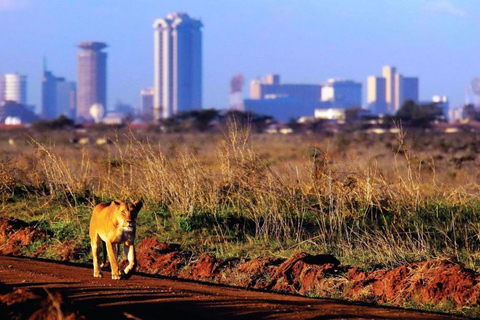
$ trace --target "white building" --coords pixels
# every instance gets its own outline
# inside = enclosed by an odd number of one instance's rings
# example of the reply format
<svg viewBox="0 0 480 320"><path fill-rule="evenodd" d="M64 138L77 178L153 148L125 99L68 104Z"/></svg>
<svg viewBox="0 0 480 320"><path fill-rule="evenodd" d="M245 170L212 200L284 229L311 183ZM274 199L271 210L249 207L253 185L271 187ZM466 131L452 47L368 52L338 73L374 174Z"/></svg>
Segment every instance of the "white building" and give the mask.
<svg viewBox="0 0 480 320"><path fill-rule="evenodd" d="M321 93L321 102L329 102L333 108L346 108L358 107L362 105L362 84L349 80L342 80L330 79L322 86Z"/></svg>
<svg viewBox="0 0 480 320"><path fill-rule="evenodd" d="M153 115L154 115L153 111L154 91L152 87L147 87L149 88L142 89L140 93L141 95L141 111L142 115L152 120L153 120Z"/></svg>
<svg viewBox="0 0 480 320"><path fill-rule="evenodd" d="M342 123L345 119L345 109L331 108L329 109L315 109L314 114L314 119L332 120L336 120Z"/></svg>
<svg viewBox="0 0 480 320"><path fill-rule="evenodd" d="M190 18L186 13L170 13L167 17L155 21L153 26L155 30L154 35L154 115L155 120L165 119L180 112L195 109L200 109L202 105L202 35L200 30L203 25L200 20Z"/></svg>
<svg viewBox="0 0 480 320"><path fill-rule="evenodd" d="M11 101L21 104L26 105L27 101L27 83L26 76L15 73L13 74L6 74L0 77L0 103Z"/></svg>
<svg viewBox="0 0 480 320"><path fill-rule="evenodd" d="M383 77L385 80L385 96L387 107L387 113L392 114L393 114L398 110L395 106L395 80L396 68L391 66L384 66L382 72Z"/></svg>
<svg viewBox="0 0 480 320"><path fill-rule="evenodd" d="M444 95L434 95L432 98L432 102L436 104L438 106L437 107L441 108L444 116L447 121L451 121L450 114L450 109L448 97Z"/></svg>

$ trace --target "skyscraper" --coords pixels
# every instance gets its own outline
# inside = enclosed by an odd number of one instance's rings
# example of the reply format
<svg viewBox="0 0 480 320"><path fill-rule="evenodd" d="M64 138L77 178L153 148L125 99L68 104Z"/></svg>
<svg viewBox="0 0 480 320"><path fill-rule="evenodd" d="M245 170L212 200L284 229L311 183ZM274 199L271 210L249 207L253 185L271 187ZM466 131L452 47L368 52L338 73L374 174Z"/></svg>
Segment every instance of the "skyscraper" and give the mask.
<svg viewBox="0 0 480 320"><path fill-rule="evenodd" d="M20 104L26 105L27 101L27 83L26 76L16 73L11 74L7 74L0 76L1 88L2 99L4 102L11 101Z"/></svg>
<svg viewBox="0 0 480 320"><path fill-rule="evenodd" d="M59 117L60 115L64 115L70 118L75 118L76 98L76 83L65 81L65 78L55 76L51 71L47 71L45 66L42 79L42 102L41 117L47 119L53 119Z"/></svg>
<svg viewBox="0 0 480 320"><path fill-rule="evenodd" d="M383 76L385 79L385 96L387 107L387 111L389 114L393 114L396 110L395 105L395 80L396 68L394 67L388 66L384 66L383 69Z"/></svg>
<svg viewBox="0 0 480 320"><path fill-rule="evenodd" d="M107 53L100 51L108 46L101 42L82 42L77 46L82 50L78 52L78 74L77 97L77 109L76 118L80 121L93 121L93 118L90 113L90 109L93 104L100 104L106 109L106 65Z"/></svg>
<svg viewBox="0 0 480 320"><path fill-rule="evenodd" d="M5 88L4 79L3 75L0 74L0 107L4 105L5 103Z"/></svg>
<svg viewBox="0 0 480 320"><path fill-rule="evenodd" d="M418 103L419 99L419 81L417 77L405 77L397 73L395 67L387 66L383 66L383 77L378 77L372 76L368 77L368 94L367 101L371 110L377 113L395 114L408 99Z"/></svg>
<svg viewBox="0 0 480 320"><path fill-rule="evenodd" d="M403 77L402 75L401 79L401 83L399 93L398 110L407 100L411 100L417 103L419 102L419 81L417 77Z"/></svg>
<svg viewBox="0 0 480 320"><path fill-rule="evenodd" d="M200 30L203 25L200 20L190 18L187 14L175 12L155 21L153 26L155 30L154 36L154 120L166 119L182 111L202 108L202 35Z"/></svg>
<svg viewBox="0 0 480 320"><path fill-rule="evenodd" d="M386 94L386 79L382 77L370 76L367 79L367 101L368 107L373 113L378 114L386 114L388 110L387 111Z"/></svg>

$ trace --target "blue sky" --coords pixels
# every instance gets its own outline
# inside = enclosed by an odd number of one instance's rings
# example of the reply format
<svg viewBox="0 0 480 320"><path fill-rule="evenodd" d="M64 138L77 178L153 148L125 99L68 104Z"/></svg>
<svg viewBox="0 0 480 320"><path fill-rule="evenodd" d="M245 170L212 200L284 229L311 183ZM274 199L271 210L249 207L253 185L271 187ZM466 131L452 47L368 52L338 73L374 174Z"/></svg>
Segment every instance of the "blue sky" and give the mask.
<svg viewBox="0 0 480 320"><path fill-rule="evenodd" d="M352 79L363 83L365 101L366 79L368 75L381 75L382 65L393 65L404 76L418 76L420 80L420 98L427 101L435 94L447 95L453 107L464 103L466 84L480 74L480 1L450 0L244 0L0 0L0 73L17 72L28 75L28 101L32 104L40 105L42 60L46 55L49 69L57 75L76 81L76 44L82 41L102 41L108 43L108 104L110 108L117 100L139 107L139 90L153 84L153 21L173 11L182 11L203 21L203 107L223 107L227 106L230 78L237 73L243 73L246 80L243 95L248 97L250 80L271 72L278 73L284 83L321 83L330 78Z"/></svg>

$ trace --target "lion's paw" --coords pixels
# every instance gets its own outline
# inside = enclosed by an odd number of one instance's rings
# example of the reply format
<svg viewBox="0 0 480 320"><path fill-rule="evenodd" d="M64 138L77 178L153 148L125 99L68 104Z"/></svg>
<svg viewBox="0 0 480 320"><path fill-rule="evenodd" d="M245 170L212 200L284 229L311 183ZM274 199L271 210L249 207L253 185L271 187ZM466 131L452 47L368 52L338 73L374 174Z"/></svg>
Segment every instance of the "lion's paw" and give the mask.
<svg viewBox="0 0 480 320"><path fill-rule="evenodd" d="M94 276L96 278L102 278L103 277L102 273L94 273L93 277Z"/></svg>

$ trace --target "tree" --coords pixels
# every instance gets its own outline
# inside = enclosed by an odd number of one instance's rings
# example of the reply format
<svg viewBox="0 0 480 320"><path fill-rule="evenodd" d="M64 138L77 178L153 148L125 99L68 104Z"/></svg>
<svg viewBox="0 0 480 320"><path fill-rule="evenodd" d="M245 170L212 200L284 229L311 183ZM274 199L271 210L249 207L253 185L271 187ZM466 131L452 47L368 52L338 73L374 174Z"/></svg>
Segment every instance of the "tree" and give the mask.
<svg viewBox="0 0 480 320"><path fill-rule="evenodd" d="M396 115L396 118L401 121L405 124L415 127L425 127L429 126L431 122L435 120L443 114L442 110L435 103L425 104L420 105L411 100L407 100L398 111Z"/></svg>
<svg viewBox="0 0 480 320"><path fill-rule="evenodd" d="M32 123L32 127L38 130L54 130L70 128L74 127L74 120L70 119L64 115L62 115L57 118L53 120L39 120Z"/></svg>

